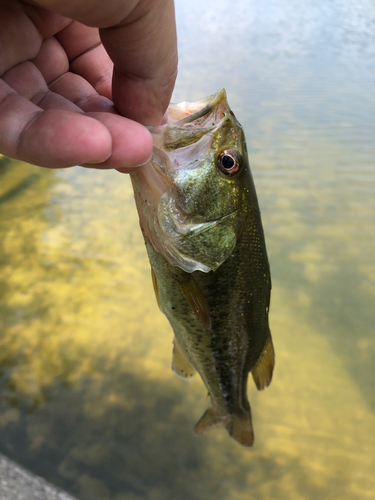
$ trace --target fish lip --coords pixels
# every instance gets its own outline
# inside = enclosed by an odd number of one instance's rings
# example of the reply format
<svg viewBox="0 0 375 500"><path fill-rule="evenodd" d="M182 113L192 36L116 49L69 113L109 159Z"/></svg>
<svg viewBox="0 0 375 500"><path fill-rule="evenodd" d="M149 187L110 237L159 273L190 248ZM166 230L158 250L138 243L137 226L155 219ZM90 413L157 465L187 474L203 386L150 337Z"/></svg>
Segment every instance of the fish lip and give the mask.
<svg viewBox="0 0 375 500"><path fill-rule="evenodd" d="M152 133L155 133L160 130L169 126L181 127L194 121L206 115L212 111L220 102L227 100L227 96L226 92L224 88L220 88L217 92L201 100L195 101L195 103L202 103L202 107L193 113L177 121L173 122L169 122L163 123L159 126L149 126L145 127ZM218 126L216 125L211 129L213 130Z"/></svg>
<svg viewBox="0 0 375 500"><path fill-rule="evenodd" d="M219 103L227 99L226 92L224 88L220 88L217 92L208 97L202 101L204 101L209 99L208 103L199 110L192 114L174 123L175 126L182 126L198 119L206 115L212 111Z"/></svg>

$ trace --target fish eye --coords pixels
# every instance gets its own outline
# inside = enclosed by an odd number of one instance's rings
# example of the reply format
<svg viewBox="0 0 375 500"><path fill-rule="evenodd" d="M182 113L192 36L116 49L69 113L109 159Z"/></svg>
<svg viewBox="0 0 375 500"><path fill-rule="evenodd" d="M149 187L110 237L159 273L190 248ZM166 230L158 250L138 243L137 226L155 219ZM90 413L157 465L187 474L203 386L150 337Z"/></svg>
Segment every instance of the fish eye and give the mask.
<svg viewBox="0 0 375 500"><path fill-rule="evenodd" d="M232 150L224 150L218 155L217 160L217 164L220 171L227 175L233 175L238 172L241 166L241 159L238 153Z"/></svg>

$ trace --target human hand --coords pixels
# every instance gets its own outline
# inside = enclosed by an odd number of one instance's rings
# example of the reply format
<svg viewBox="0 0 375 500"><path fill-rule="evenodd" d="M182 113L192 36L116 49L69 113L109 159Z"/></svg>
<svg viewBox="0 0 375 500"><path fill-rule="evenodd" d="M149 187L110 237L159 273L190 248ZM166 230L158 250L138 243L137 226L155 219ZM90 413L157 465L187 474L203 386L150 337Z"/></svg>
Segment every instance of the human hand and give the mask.
<svg viewBox="0 0 375 500"><path fill-rule="evenodd" d="M126 173L149 160L152 150L152 137L144 125L159 125L169 103L177 72L177 54L173 0L60 0L0 0L0 153L18 159L49 168L57 168L79 165L101 168L115 168Z"/></svg>

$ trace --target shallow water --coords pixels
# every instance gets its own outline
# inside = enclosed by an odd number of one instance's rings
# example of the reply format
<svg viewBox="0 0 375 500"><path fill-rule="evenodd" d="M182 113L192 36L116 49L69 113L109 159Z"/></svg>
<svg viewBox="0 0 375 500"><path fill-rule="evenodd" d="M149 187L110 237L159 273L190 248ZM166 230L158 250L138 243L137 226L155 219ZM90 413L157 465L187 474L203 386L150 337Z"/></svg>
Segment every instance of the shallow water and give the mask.
<svg viewBox="0 0 375 500"><path fill-rule="evenodd" d="M129 178L116 172L91 171L81 168L52 172L3 158L0 162L0 430L0 451L84 500L182 500L312 499L375 499L375 311L374 217L375 213L375 97L374 86L375 42L375 4L371 0L327 0L323 2L285 0L216 2L177 1L181 69L173 101L194 100L210 94L222 85L227 88L230 104L245 129L264 224L273 280L270 320L277 357L273 383L260 394L250 383L249 398L252 406L256 440L252 450L242 449L221 428L196 439L190 431L208 404L205 388L198 378L188 382L176 378L170 370L172 331L167 321L157 309L151 283L149 266L139 227Z"/></svg>

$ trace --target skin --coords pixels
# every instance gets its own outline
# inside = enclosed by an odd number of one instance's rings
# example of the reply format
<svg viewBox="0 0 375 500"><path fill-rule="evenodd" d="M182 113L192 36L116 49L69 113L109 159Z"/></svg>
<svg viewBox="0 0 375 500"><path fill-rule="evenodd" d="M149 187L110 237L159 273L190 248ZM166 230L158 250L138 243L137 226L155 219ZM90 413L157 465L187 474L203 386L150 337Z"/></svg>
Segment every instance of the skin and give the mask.
<svg viewBox="0 0 375 500"><path fill-rule="evenodd" d="M152 151L152 137L144 125L159 125L169 103L177 73L177 50L173 0L53 0L22 1L16 0L0 0L0 154L48 168L57 168L81 165L97 168L114 168L122 172L129 172L149 159Z"/></svg>

